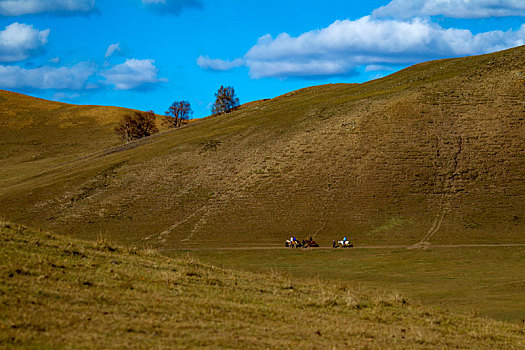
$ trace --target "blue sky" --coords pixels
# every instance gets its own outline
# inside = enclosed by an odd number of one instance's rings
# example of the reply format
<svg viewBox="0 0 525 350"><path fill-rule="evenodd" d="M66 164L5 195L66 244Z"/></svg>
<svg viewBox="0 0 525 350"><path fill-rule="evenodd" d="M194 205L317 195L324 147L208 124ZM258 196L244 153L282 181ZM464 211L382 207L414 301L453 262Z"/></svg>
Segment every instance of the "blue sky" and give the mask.
<svg viewBox="0 0 525 350"><path fill-rule="evenodd" d="M69 103L110 105L155 111L161 115L172 102L184 99L190 101L196 117L208 116L215 91L222 85L233 85L242 103L276 96L303 87L320 84L361 82L387 75L404 67L426 60L486 53L525 44L525 0L371 0L364 2L341 0L265 0L0 0L0 88Z"/></svg>

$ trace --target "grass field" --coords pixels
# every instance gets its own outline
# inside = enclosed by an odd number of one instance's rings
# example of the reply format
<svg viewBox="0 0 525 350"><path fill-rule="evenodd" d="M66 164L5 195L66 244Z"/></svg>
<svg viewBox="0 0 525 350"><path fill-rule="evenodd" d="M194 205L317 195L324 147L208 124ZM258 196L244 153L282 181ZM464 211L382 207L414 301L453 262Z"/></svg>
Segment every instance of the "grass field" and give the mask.
<svg viewBox="0 0 525 350"><path fill-rule="evenodd" d="M294 278L274 270L263 273L235 271L202 263L188 256L172 259L147 251L116 246L101 237L97 242L85 242L4 223L0 228L0 349L86 349L90 348L119 349L222 348L277 349L349 349L423 349L434 348L519 349L524 347L525 327L471 316L461 316L448 313L410 301L394 290L386 288L379 292L356 287L353 283Z"/></svg>
<svg viewBox="0 0 525 350"><path fill-rule="evenodd" d="M362 249L310 250L306 249L264 250L192 250L191 255L206 263L254 272L280 271L299 278L316 279L332 282L342 282L374 291L397 290L414 300L418 300L427 305L435 305L455 313L475 314L525 325L525 299L523 293L525 289L525 247L473 247L469 248L433 248L426 250L388 249ZM188 252L165 252L171 256L179 256Z"/></svg>
<svg viewBox="0 0 525 350"><path fill-rule="evenodd" d="M132 111L109 107L65 105L0 91L0 218L38 228L34 231L7 225L0 227L0 348L168 348L172 347L323 348L524 348L525 247L477 247L437 248L441 245L525 244L525 46L493 54L423 63L377 80L361 84L334 84L301 89L270 100L252 102L229 114L207 118L180 129L122 145L112 130L121 115ZM334 250L234 249L247 247L280 247L288 236L313 237L325 247L346 232L358 246L410 246L418 243L427 250L399 248ZM114 249L108 240L127 247ZM39 229L65 235L57 236L42 233Z"/></svg>
<svg viewBox="0 0 525 350"><path fill-rule="evenodd" d="M0 90L0 186L4 187L18 183L28 177L34 176L45 169L49 169L108 148L122 144L114 129L123 116L132 114L136 111L124 108L100 106L80 106L44 100L8 91ZM161 122L162 118L158 116L157 123L162 132L168 128Z"/></svg>
<svg viewBox="0 0 525 350"><path fill-rule="evenodd" d="M227 115L207 118L186 128L134 143L128 147L105 148L119 143L111 129L119 109L53 104L51 111L35 106L38 121L26 126L33 118L28 100L12 99L9 106L20 115L14 129L0 129L0 147L8 157L0 162L0 215L14 222L91 239L106 231L115 241L138 244L146 243L159 248L198 247L202 241L213 241L224 246L242 246L250 243L279 244L288 232L303 236L314 234L320 243L329 244L334 235L349 231L361 243L373 245L415 244L425 237L433 244L490 243L523 243L525 228L525 156L525 121L523 111L525 65L525 46L493 54L429 62L411 67L384 78L361 84L333 84L301 89L270 100L250 103ZM33 162L30 155L48 147L55 153ZM33 132L40 133L47 135L38 146L32 143ZM0 108L0 119L11 124L13 117ZM63 164L62 152L67 152L70 162ZM1 142L14 139L15 146Z"/></svg>

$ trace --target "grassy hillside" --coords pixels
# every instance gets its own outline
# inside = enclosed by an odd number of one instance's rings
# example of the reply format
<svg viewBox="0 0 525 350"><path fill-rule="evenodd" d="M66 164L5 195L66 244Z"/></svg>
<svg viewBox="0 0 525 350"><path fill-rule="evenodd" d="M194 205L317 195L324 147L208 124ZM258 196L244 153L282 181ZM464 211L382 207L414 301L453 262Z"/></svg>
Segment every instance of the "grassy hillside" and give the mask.
<svg viewBox="0 0 525 350"><path fill-rule="evenodd" d="M236 272L200 263L191 259L169 259L150 252L114 246L103 239L90 243L3 223L0 229L0 347L9 349L116 348L265 348L401 349L460 348L492 349L496 348L515 349L523 348L525 335L524 327L473 317L455 316L408 302L398 294L390 291L378 295L356 289L347 284L330 284L316 280L309 282L270 272L263 274Z"/></svg>
<svg viewBox="0 0 525 350"><path fill-rule="evenodd" d="M88 238L107 232L116 241L168 249L200 246L279 245L291 234L301 237L313 236L325 246L333 239L348 234L356 244L464 243L523 243L525 233L525 60L525 46L488 55L437 61L420 64L384 78L363 84L318 86L293 92L271 100L252 103L231 114L209 118L179 131L161 136L132 149L108 152L23 177L0 189L0 214L14 221Z"/></svg>
<svg viewBox="0 0 525 350"><path fill-rule="evenodd" d="M45 168L49 168L61 163L117 145L121 143L113 129L124 115L135 112L125 108L94 106L80 106L48 101L11 92L0 90L0 186L15 183L26 176L31 176Z"/></svg>

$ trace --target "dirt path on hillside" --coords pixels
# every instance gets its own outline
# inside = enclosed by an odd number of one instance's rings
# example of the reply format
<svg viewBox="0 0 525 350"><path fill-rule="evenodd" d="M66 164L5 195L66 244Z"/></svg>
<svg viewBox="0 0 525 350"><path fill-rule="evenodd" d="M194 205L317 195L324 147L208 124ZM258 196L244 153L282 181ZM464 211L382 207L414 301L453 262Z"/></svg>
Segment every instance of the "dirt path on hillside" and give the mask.
<svg viewBox="0 0 525 350"><path fill-rule="evenodd" d="M390 245L388 246L361 246L350 248L336 248L328 247L306 248L290 248L282 246L258 246L236 247L214 247L210 248L206 247L200 248L182 248L160 249L161 252L178 251L187 251L216 250L225 251L230 250L234 251L237 250L241 251L252 250L339 250L350 251L354 250L377 249L385 250L394 249L409 249L413 248L413 245ZM444 244L440 245L429 245L425 247L425 249L440 248L438 249L455 248L499 248L503 247L507 248L514 247L525 247L525 243L520 244L452 244L448 245Z"/></svg>

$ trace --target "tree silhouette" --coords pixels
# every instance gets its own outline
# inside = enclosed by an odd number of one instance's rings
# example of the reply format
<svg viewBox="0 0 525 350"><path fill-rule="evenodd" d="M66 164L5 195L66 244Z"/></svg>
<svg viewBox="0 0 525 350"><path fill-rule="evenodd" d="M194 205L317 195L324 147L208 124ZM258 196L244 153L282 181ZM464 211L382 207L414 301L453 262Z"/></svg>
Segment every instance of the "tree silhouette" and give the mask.
<svg viewBox="0 0 525 350"><path fill-rule="evenodd" d="M239 98L236 97L235 93L234 88L230 86L228 87L221 86L215 95L216 99L215 103L213 104L211 112L215 114L229 113L230 112L239 106L240 102L239 103Z"/></svg>
<svg viewBox="0 0 525 350"><path fill-rule="evenodd" d="M147 112L136 112L132 115L127 115L123 117L119 124L115 129L115 131L124 141L128 142L145 137L149 136L157 132L158 132L155 119L155 115L153 111L149 111Z"/></svg>
<svg viewBox="0 0 525 350"><path fill-rule="evenodd" d="M175 128L180 127L183 120L186 121L190 119L193 112L191 108L191 104L187 101L183 100L184 101L175 101L168 109L165 113L166 117L170 117L165 120Z"/></svg>

